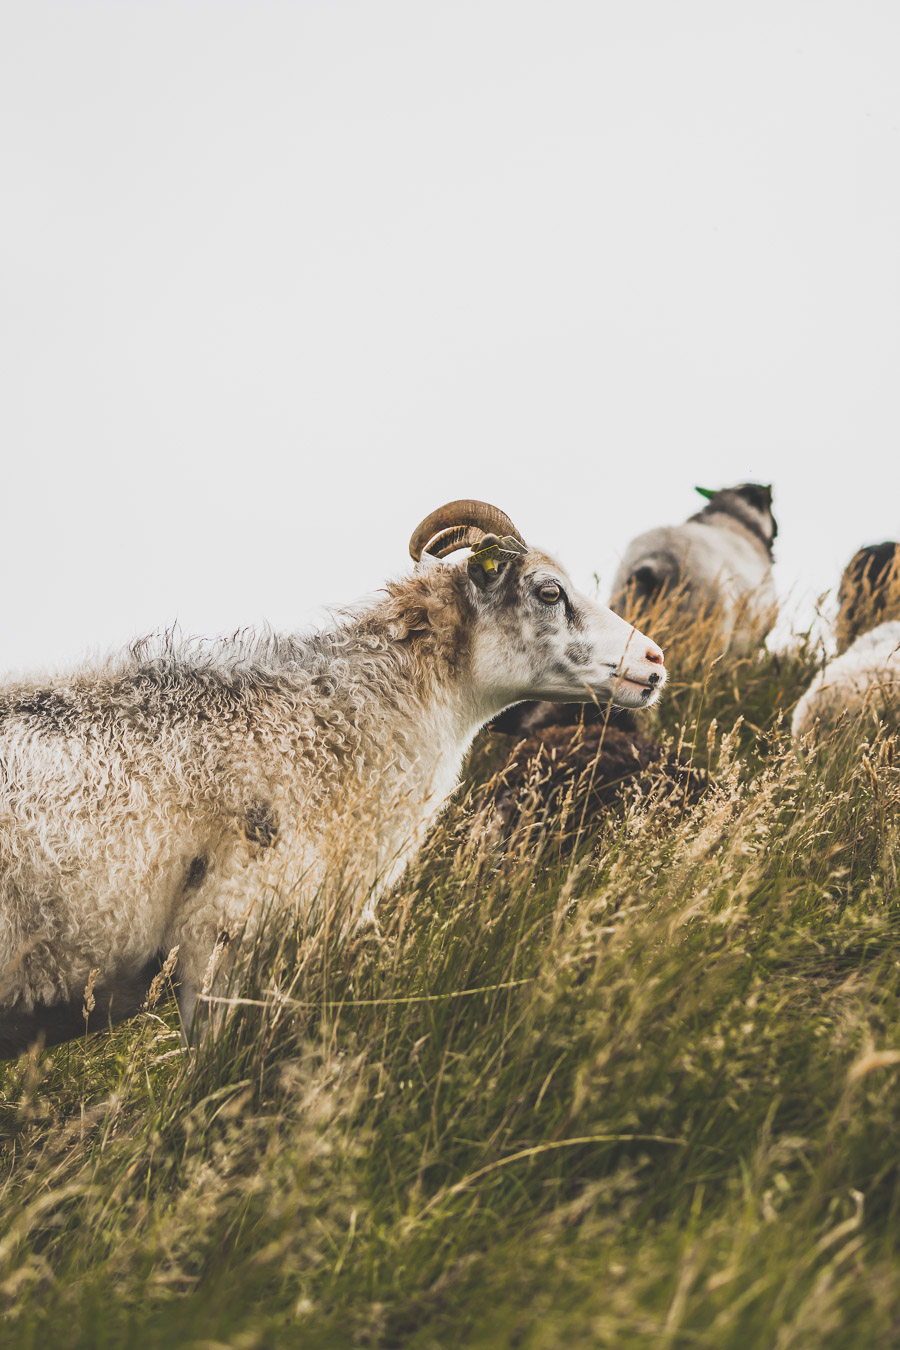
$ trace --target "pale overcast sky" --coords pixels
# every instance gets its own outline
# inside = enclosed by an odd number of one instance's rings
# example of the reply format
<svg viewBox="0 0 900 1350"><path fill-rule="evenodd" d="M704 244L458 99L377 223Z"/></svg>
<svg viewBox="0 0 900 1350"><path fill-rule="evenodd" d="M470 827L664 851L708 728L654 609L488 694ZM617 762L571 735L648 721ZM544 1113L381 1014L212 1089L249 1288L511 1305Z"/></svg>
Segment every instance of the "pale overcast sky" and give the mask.
<svg viewBox="0 0 900 1350"><path fill-rule="evenodd" d="M508 510L527 538L557 552L580 584L607 583L630 536L698 509L692 488L756 479L775 483L780 588L808 595L829 588L858 544L900 535L900 6L895 1L685 0L446 0L243 0L5 0L0 9L0 344L5 586L0 667L19 670L69 662L177 620L187 632L210 633L266 620L283 629L300 627L318 602L347 602L407 565L407 537L420 518L449 497L478 495Z"/></svg>

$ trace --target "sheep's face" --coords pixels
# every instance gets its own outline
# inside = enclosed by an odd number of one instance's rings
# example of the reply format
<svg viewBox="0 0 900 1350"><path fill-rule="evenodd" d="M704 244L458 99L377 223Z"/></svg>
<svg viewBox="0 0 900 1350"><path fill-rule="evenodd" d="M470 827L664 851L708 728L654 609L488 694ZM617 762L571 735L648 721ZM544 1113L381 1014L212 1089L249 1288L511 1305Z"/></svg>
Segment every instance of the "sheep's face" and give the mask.
<svg viewBox="0 0 900 1350"><path fill-rule="evenodd" d="M549 556L532 550L494 575L484 575L470 565L470 596L477 615L471 651L474 682L490 715L523 699L559 702L608 702L627 707L648 707L657 701L667 679L661 648L612 611L577 592L563 569Z"/></svg>

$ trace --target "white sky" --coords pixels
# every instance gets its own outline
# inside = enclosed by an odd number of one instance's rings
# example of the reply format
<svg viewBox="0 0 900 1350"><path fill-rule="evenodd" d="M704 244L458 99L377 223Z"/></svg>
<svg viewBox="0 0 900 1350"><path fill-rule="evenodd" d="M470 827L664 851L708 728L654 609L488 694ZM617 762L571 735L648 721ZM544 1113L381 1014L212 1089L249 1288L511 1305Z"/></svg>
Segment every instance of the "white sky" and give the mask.
<svg viewBox="0 0 900 1350"><path fill-rule="evenodd" d="M553 549L585 587L596 570L605 584L631 535L699 508L692 485L720 486L750 478L774 482L781 590L813 594L830 587L859 544L900 535L900 6L894 1L672 0L368 0L208 0L4 0L0 12L0 442L3 448L2 535L5 569L0 668L66 663L178 620L187 632L216 632L263 620L296 629L317 603L348 601L406 566L410 530L442 500L473 494L501 505L531 541Z"/></svg>

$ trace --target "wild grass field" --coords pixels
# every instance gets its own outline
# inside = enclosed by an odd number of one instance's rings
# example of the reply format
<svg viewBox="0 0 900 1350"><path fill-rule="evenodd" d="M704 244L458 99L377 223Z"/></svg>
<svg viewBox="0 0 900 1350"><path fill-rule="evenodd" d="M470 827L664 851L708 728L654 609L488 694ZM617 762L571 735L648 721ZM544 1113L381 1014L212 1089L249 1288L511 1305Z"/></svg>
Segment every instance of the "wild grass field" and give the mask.
<svg viewBox="0 0 900 1350"><path fill-rule="evenodd" d="M663 705L646 723L709 780L704 794L689 800L651 772L600 817L581 813L579 795L534 810L500 841L475 786L447 812L424 855L381 909L381 931L342 941L333 931L271 930L246 960L226 1027L188 1059L180 1052L175 1009L162 1003L116 1031L0 1065L0 1342L6 1347L206 1347L473 1347L750 1350L891 1346L900 1342L900 894L900 747L883 726L850 727L802 758L791 751L784 720L813 672L816 654L800 639L788 654L720 658L702 633L668 633L657 623L673 677ZM488 744L472 760L475 777L499 767Z"/></svg>

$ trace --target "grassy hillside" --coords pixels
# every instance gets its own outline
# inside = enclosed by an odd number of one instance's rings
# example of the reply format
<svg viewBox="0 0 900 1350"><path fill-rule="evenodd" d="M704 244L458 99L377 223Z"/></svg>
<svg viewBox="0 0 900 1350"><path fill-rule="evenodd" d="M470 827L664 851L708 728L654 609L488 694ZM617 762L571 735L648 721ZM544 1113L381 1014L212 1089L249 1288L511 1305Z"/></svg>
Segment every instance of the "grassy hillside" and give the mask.
<svg viewBox="0 0 900 1350"><path fill-rule="evenodd" d="M705 797L689 804L648 775L600 819L581 820L577 798L535 813L499 848L472 795L447 814L426 855L382 910L382 933L341 944L327 934L274 933L248 957L231 1022L188 1063L179 1051L173 1011L151 1011L114 1033L0 1066L0 1336L7 1347L334 1347L705 1348L709 1350L894 1346L900 1327L898 1125L900 1114L900 811L900 752L884 728L851 729L801 762L791 753L781 720L809 679L814 660L801 643L791 656L719 659L709 638L664 633L674 678L654 727L711 779Z"/></svg>

